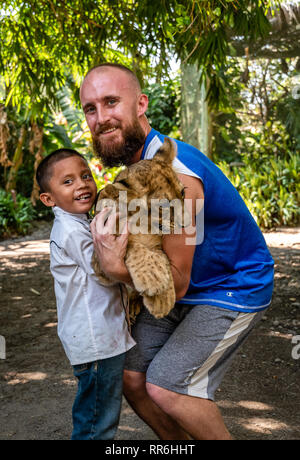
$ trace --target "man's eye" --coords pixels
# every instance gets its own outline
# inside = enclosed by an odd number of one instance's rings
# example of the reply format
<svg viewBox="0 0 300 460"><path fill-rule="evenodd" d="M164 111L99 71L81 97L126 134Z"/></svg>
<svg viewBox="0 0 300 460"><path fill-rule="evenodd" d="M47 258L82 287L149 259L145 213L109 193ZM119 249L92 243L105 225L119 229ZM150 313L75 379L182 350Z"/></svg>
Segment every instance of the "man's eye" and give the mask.
<svg viewBox="0 0 300 460"><path fill-rule="evenodd" d="M85 113L93 113L95 110L95 108L93 107L88 107L85 111Z"/></svg>
<svg viewBox="0 0 300 460"><path fill-rule="evenodd" d="M115 104L117 102L116 99L111 99L108 101L108 105L110 105L110 106Z"/></svg>

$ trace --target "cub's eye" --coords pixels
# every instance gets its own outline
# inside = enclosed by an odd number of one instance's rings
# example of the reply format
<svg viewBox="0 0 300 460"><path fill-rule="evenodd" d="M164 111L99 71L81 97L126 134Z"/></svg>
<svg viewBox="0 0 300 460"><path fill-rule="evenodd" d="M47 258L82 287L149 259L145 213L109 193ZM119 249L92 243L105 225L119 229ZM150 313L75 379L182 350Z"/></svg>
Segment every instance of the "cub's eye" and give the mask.
<svg viewBox="0 0 300 460"><path fill-rule="evenodd" d="M125 179L121 180L123 179L119 180L116 181L116 182L121 184L125 186L125 187L129 187L129 185Z"/></svg>

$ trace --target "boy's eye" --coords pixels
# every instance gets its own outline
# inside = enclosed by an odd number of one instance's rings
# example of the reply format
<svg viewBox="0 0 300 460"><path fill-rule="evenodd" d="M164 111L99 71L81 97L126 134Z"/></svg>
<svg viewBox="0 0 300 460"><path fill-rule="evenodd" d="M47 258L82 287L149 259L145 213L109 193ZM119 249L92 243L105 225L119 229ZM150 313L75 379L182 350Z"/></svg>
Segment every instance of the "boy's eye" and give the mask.
<svg viewBox="0 0 300 460"><path fill-rule="evenodd" d="M66 181L65 179L63 183L66 184L71 184L72 182L72 180L70 179L66 179Z"/></svg>
<svg viewBox="0 0 300 460"><path fill-rule="evenodd" d="M92 178L92 174L91 173L87 173L83 175L83 179L91 179Z"/></svg>

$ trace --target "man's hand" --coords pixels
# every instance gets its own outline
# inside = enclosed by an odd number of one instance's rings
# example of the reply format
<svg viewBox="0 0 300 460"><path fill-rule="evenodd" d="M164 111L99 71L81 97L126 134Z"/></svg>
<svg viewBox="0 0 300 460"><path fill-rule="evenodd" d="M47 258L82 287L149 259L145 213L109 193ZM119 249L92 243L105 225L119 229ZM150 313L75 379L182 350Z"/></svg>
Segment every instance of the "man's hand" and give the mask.
<svg viewBox="0 0 300 460"><path fill-rule="evenodd" d="M111 208L104 208L93 220L90 226L94 244L95 251L100 264L101 268L109 277L128 284L131 284L131 279L124 262L128 240L128 229L126 224L119 236L114 235L118 216Z"/></svg>

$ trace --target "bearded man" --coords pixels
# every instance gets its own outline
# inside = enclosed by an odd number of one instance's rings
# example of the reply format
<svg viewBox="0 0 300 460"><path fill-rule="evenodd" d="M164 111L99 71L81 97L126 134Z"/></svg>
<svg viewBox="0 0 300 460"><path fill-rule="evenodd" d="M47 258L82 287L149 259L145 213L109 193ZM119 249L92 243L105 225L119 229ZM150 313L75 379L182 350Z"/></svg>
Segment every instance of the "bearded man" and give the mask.
<svg viewBox="0 0 300 460"><path fill-rule="evenodd" d="M144 144L146 136L145 132L149 132L149 126L145 117L143 116L148 104L147 96L141 93L140 85L135 75L128 71L128 75L123 76L124 71L114 79L107 70L110 66L102 66L100 65L88 72L81 90L81 99L87 122L92 134L94 150L96 154L101 160L104 166L109 167L131 164ZM101 73L101 85L97 84L91 76ZM85 94L93 94L94 98L90 98L84 99ZM109 95L105 90L108 84L111 88ZM120 69L116 66L112 66L112 69ZM137 97L131 97L133 93Z"/></svg>
<svg viewBox="0 0 300 460"><path fill-rule="evenodd" d="M169 315L157 320L144 309L138 316L131 333L138 344L128 352L124 375L124 394L136 413L164 440L205 439L232 439L214 400L214 394L239 347L270 304L273 285L273 262L261 233L237 191L219 169L204 155L192 146L176 140L178 155L175 161L179 180L185 185L185 198L192 201L192 223L179 234L164 235L163 248L170 260L176 295L176 303ZM129 165L143 159L151 159L164 141L164 136L149 125L146 115L149 99L142 92L138 80L132 71L121 65L106 63L90 70L83 81L80 94L81 101L87 122L92 135L95 152L106 166ZM91 226L95 247L102 268L110 277L131 285L131 280L124 261L128 235L125 233L116 238L112 233L114 215L108 217L105 210L96 216ZM204 239L187 245L196 222L196 203L205 199Z"/></svg>

